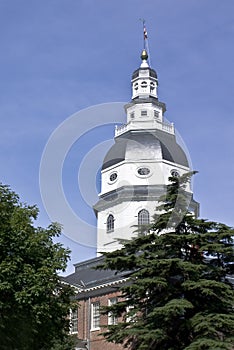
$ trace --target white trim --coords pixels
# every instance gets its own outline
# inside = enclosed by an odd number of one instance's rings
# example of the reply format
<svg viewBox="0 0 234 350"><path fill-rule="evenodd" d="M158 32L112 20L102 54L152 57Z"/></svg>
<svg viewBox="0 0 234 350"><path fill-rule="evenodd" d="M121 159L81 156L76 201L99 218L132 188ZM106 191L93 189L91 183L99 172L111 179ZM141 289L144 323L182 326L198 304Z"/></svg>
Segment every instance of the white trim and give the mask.
<svg viewBox="0 0 234 350"><path fill-rule="evenodd" d="M100 330L100 301L96 301L91 303L91 320L90 331L95 331ZM98 306L98 308L94 310L94 305L97 306ZM98 324L98 326L94 326L94 322L95 323L97 322ZM95 315L94 313L95 310ZM98 323L97 321L98 320Z"/></svg>
<svg viewBox="0 0 234 350"><path fill-rule="evenodd" d="M70 309L70 316L69 314L70 320L70 329L69 333L72 334L78 334L78 305L74 310ZM72 317L75 315L76 315L76 318ZM75 322L75 327L73 323L73 322Z"/></svg>
<svg viewBox="0 0 234 350"><path fill-rule="evenodd" d="M108 325L116 325L118 322L118 317L114 316L112 312L108 312ZM118 301L118 297L112 297L108 299L108 306L111 306L117 303Z"/></svg>
<svg viewBox="0 0 234 350"><path fill-rule="evenodd" d="M127 281L130 278L125 278L120 280L107 283L104 283L100 285L93 287L89 288L85 288L81 290L78 291L81 293L82 293L96 290L110 286L112 286L116 285L121 284Z"/></svg>

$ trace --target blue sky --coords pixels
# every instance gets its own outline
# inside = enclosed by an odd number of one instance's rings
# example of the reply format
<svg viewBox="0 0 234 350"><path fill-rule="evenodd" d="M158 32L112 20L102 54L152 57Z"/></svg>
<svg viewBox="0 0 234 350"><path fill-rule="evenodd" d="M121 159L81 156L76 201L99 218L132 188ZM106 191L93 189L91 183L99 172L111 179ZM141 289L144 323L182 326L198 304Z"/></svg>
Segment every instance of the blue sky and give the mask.
<svg viewBox="0 0 234 350"><path fill-rule="evenodd" d="M8 184L20 195L22 201L38 205L40 212L38 225L47 226L50 221L42 202L39 183L39 171L42 154L50 136L63 121L78 111L97 104L129 101L131 97L130 84L131 73L139 66L142 46L142 26L138 18L145 18L148 32L151 61L159 76L159 99L167 104L166 118L175 124L189 151L194 169L199 171L194 180L194 196L201 204L201 216L234 225L233 208L234 180L234 107L233 102L234 80L233 66L234 58L234 0L219 1L215 0L121 0L117 1L97 0L0 0L0 121L1 129L0 146L1 182ZM74 144L67 156L63 171L63 188L70 206L86 221L94 223L91 205L81 198L77 186L77 173L79 164L92 147L112 138L115 119L112 124L90 135L79 144ZM72 249L72 264L94 256L94 249L82 246L62 234L60 241ZM68 271L73 271L70 263Z"/></svg>

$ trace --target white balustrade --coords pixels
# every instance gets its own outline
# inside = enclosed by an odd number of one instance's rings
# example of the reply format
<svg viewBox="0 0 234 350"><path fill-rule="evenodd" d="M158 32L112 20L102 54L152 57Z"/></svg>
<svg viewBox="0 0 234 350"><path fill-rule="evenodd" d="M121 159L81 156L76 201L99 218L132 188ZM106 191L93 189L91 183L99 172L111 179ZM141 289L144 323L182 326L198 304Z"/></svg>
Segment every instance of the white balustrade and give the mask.
<svg viewBox="0 0 234 350"><path fill-rule="evenodd" d="M150 127L149 125L146 121L145 128L148 129L158 129L167 132L167 133L174 134L174 124L172 123L166 123L159 121L154 120L152 125L152 120ZM115 137L116 137L128 131L128 130L132 130L136 129L137 123L138 122L131 122L131 123L120 125L121 126L116 125L115 128ZM142 127L142 120L141 122L141 129Z"/></svg>

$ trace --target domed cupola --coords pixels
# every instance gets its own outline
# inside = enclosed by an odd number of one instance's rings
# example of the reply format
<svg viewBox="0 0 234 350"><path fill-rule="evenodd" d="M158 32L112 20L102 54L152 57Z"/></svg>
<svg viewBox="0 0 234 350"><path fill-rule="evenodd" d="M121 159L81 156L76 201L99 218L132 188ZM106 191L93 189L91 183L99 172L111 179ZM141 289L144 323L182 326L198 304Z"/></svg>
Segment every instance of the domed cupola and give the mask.
<svg viewBox="0 0 234 350"><path fill-rule="evenodd" d="M131 84L132 82L132 99L147 99L150 97L158 99L157 98L157 89L158 85L157 74L155 70L151 68L150 67L147 60L148 60L148 54L145 48L142 52L141 56L142 62L139 68L133 72L132 77Z"/></svg>
<svg viewBox="0 0 234 350"><path fill-rule="evenodd" d="M114 166L124 161L132 162L141 160L164 161L170 162L178 166L189 167L189 163L186 155L184 151L176 141L175 135L157 130L153 130L142 132L131 130L126 133L121 134L120 136L115 138L115 143L107 153L103 161L102 170L104 170Z"/></svg>
<svg viewBox="0 0 234 350"><path fill-rule="evenodd" d="M165 120L164 115L167 106L157 98L158 81L156 71L152 69L148 63L148 56L145 44L141 56L141 65L132 75L132 100L125 105L126 119L126 124L116 126L114 144L107 152L102 165L101 176L101 189L98 202L93 206L97 219L97 246L99 252L112 251L121 247L121 240L130 239L137 234L135 230L137 226L140 230L142 225L149 224L155 212L156 204L161 196L166 191L170 176L179 176L191 170L186 154L177 141L174 125ZM197 203L191 199L191 206L195 211L199 209ZM188 193L192 193L190 185L188 185ZM146 36L144 31L144 41Z"/></svg>

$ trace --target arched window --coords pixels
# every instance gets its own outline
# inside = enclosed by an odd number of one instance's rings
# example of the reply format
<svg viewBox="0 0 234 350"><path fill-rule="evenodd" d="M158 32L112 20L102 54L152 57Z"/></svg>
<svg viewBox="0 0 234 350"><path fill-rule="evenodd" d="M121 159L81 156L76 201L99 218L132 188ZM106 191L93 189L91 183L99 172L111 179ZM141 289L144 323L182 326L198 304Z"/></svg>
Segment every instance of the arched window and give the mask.
<svg viewBox="0 0 234 350"><path fill-rule="evenodd" d="M107 233L115 231L114 230L114 216L111 214L110 214L107 219L107 221L106 225L107 229L106 228Z"/></svg>
<svg viewBox="0 0 234 350"><path fill-rule="evenodd" d="M138 226L148 225L150 223L149 212L147 210L143 209L139 211L138 216Z"/></svg>

